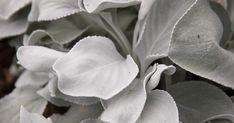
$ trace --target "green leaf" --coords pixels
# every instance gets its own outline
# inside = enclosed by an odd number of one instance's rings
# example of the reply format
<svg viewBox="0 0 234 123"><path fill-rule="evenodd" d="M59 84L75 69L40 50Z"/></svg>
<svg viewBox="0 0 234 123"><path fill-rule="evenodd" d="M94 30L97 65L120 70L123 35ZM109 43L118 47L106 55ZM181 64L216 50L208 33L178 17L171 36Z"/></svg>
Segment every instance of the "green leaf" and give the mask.
<svg viewBox="0 0 234 123"><path fill-rule="evenodd" d="M191 81L187 82L184 82L176 84L171 86L168 91L172 96L175 100L178 107L180 116L180 120L184 123L200 123L214 119L225 119L229 120L233 122L234 120L234 106L231 100L223 91L212 85L208 84L204 82L196 81Z"/></svg>

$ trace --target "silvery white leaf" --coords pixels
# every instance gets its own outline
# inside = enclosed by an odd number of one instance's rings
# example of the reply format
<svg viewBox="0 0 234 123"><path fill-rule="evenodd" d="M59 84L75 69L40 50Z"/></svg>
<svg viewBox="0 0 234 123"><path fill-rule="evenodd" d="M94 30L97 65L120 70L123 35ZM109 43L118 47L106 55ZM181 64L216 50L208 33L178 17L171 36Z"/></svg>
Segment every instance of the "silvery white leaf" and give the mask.
<svg viewBox="0 0 234 123"><path fill-rule="evenodd" d="M0 39L6 38L22 34L27 30L29 23L27 21L27 16L26 9L24 12L23 10L14 15L10 18L7 20L1 19L0 17Z"/></svg>
<svg viewBox="0 0 234 123"><path fill-rule="evenodd" d="M138 19L138 23L136 26L135 33L135 37L139 37L134 39L135 40L133 45L134 51L138 56L140 61L141 67L141 74L143 74L148 66L155 60L165 57L168 55L168 50L171 39L171 35L174 28L174 27L180 18L187 12L190 7L194 4L195 0L153 0L155 1L149 0L145 0L147 1L142 0L142 4L140 9L139 12ZM137 34L138 31L138 36Z"/></svg>
<svg viewBox="0 0 234 123"><path fill-rule="evenodd" d="M21 106L20 113L20 123L52 123L52 121L47 119L41 115L40 114L32 113L28 112L23 106Z"/></svg>
<svg viewBox="0 0 234 123"><path fill-rule="evenodd" d="M151 122L158 123L179 123L179 115L177 107L175 102L169 93L165 91L161 90L155 90L147 94L147 98L145 106L141 115L137 122L138 123L153 123Z"/></svg>
<svg viewBox="0 0 234 123"><path fill-rule="evenodd" d="M52 121L55 123L79 123L83 120L93 118L91 119L96 118L98 118L101 113L103 110L102 105L99 103L95 104L86 106L78 105L73 105L68 111L68 112L63 115L56 114L51 116Z"/></svg>
<svg viewBox="0 0 234 123"><path fill-rule="evenodd" d="M157 65L155 64L154 66L150 67L145 75L142 79L135 79L131 84L131 85L121 92L112 98L108 100L102 100L102 102L105 108L105 110L102 114L100 118L102 120L107 122L116 123L132 123L136 122L140 115L145 105L146 97L147 96L146 91L151 92L152 87L148 90L146 90L146 86L148 86L149 82L153 83L158 83L160 79L154 79L156 78L160 78L161 74L166 71L169 73L171 73L170 69L175 69L170 66L161 65Z"/></svg>
<svg viewBox="0 0 234 123"><path fill-rule="evenodd" d="M80 0L44 0L32 0L32 5L30 13L28 17L28 20L31 21L49 21L54 20L68 16L79 12L83 10L80 8L78 3Z"/></svg>
<svg viewBox="0 0 234 123"><path fill-rule="evenodd" d="M58 90L58 80L56 76L55 76L51 78L48 84L50 95L51 97L60 99L76 104L83 105L87 105L94 104L100 102L100 99L92 97L75 97L68 95L63 94L62 92Z"/></svg>
<svg viewBox="0 0 234 123"><path fill-rule="evenodd" d="M31 86L38 87L42 86L48 82L49 81L49 77L47 73L39 72L33 72L26 70L19 76L19 77L15 85L17 88L21 88L27 86Z"/></svg>
<svg viewBox="0 0 234 123"><path fill-rule="evenodd" d="M48 83L45 87L38 91L37 92L38 94L51 103L57 106L63 107L68 106L72 105L68 102L62 99L55 97L51 96L51 94L49 90L49 89L48 85L49 87Z"/></svg>
<svg viewBox="0 0 234 123"><path fill-rule="evenodd" d="M162 64L156 64L157 66L156 65L156 70L152 75L147 83L147 90L153 90L159 83L161 76L162 73L164 73L168 75L171 75L175 73L176 69L175 67L171 65L169 66Z"/></svg>
<svg viewBox="0 0 234 123"><path fill-rule="evenodd" d="M233 53L226 50L219 46L219 43L222 37L223 30L223 26L218 17L213 11L210 7L209 1L205 0L199 0L178 23L173 32L172 39L169 50L169 56L171 60L186 70L203 77L207 78L225 86L229 87L234 88L234 84L233 82L234 78L233 74L234 68L229 66L234 66L234 58Z"/></svg>
<svg viewBox="0 0 234 123"><path fill-rule="evenodd" d="M17 88L13 90L10 94L5 96L5 97L0 100L0 113L1 113L0 117L0 121L3 123L17 123L19 122L20 108L22 104L27 110L28 110L31 112L42 114L48 102L38 95L37 95L36 91L38 88L37 86L37 88L29 86L28 86L21 88Z"/></svg>
<svg viewBox="0 0 234 123"><path fill-rule="evenodd" d="M4 20L8 20L11 16L26 6L31 3L31 0L1 0L0 3L0 9L1 7L0 14L0 18Z"/></svg>
<svg viewBox="0 0 234 123"><path fill-rule="evenodd" d="M44 43L48 42L53 43L64 44L68 43L72 41L79 36L84 32L88 29L87 28L81 29L77 28L73 23L65 18L50 22L44 30L39 29L32 32L28 38L24 42L24 46L25 44L29 45L33 45L37 43L43 42Z"/></svg>
<svg viewBox="0 0 234 123"><path fill-rule="evenodd" d="M129 85L133 81L136 76L138 72L138 68L136 64L129 54L125 60L120 54L119 54L114 45L110 39L104 37L92 36L93 37L88 37L81 40L68 52L65 56L58 59L53 66L53 68L58 76L58 89L63 93L70 96L97 97L104 99L108 99L112 97L121 91Z"/></svg>
<svg viewBox="0 0 234 123"><path fill-rule="evenodd" d="M83 0L83 3L85 8L87 12L91 13L95 12L99 12L106 9L111 8L118 8L122 7L121 8L130 6L139 4L142 1L138 0L96 0L95 2L92 0Z"/></svg>
<svg viewBox="0 0 234 123"><path fill-rule="evenodd" d="M199 123L210 120L215 118L217 119L218 118L222 119L222 118L231 120L232 122L234 119L234 106L231 100L223 91L212 85L208 84L204 82L196 81L191 81L189 82L185 82L176 84L171 86L168 91L176 101L179 111L180 116L180 120L184 123Z"/></svg>
<svg viewBox="0 0 234 123"><path fill-rule="evenodd" d="M98 119L87 119L80 122L81 123L107 123Z"/></svg>
<svg viewBox="0 0 234 123"><path fill-rule="evenodd" d="M20 46L22 47L18 48L17 55L17 59L19 60L19 64L20 64L26 68L27 69L32 71L45 72L50 71L52 66L57 59L65 54L66 53L60 52L55 50L40 46Z"/></svg>
<svg viewBox="0 0 234 123"><path fill-rule="evenodd" d="M130 86L112 98L108 100L103 100L104 107L106 108L102 114L100 118L102 120L106 122L115 123L132 123L136 122L142 111L144 107L146 99L146 96L145 81L143 82L137 79L135 80L134 80Z"/></svg>

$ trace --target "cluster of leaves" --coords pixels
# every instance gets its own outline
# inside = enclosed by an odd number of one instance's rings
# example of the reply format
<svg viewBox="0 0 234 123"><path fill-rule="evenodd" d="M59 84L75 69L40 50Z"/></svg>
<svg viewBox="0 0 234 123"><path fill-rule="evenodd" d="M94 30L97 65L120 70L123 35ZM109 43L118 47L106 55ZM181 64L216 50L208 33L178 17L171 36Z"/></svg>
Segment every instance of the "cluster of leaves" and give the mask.
<svg viewBox="0 0 234 123"><path fill-rule="evenodd" d="M231 98L234 87L234 61L234 40L232 36L234 31L234 0L94 0L0 0L0 40L8 40L9 43L17 48L16 56L18 60L18 64L22 65L25 69L16 82L14 90L0 100L0 123L112 123L234 123L234 105ZM48 110L48 104L67 109L62 115L53 111L51 115L45 115L45 111Z"/></svg>

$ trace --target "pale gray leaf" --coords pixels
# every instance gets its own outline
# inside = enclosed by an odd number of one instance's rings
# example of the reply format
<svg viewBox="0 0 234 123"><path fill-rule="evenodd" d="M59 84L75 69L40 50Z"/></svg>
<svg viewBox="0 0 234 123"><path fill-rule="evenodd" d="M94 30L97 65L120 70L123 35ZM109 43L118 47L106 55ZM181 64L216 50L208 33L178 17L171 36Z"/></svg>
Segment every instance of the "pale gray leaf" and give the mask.
<svg viewBox="0 0 234 123"><path fill-rule="evenodd" d="M121 92L119 94L108 100L103 100L104 107L106 108L102 114L100 118L102 120L106 122L115 123L132 123L136 122L142 111L144 107L146 99L146 92L145 85L146 83L137 79L135 80L134 80L130 86Z"/></svg>
<svg viewBox="0 0 234 123"><path fill-rule="evenodd" d="M178 23L175 28L172 37L172 39L169 50L169 56L171 60L186 70L203 77L214 81L225 86L229 87L234 88L234 84L233 82L234 78L233 74L234 68L229 66L234 66L234 54L226 50L219 46L219 43L221 40L223 32L223 26L217 15L213 11L210 7L210 3L206 0L198 0L197 2L186 14Z"/></svg>
<svg viewBox="0 0 234 123"><path fill-rule="evenodd" d="M27 30L29 23L27 21L27 12L26 10L24 11L18 12L17 14L13 15L10 19L6 20L0 18L0 39L6 38L22 34ZM0 4L1 6L1 2Z"/></svg>
<svg viewBox="0 0 234 123"><path fill-rule="evenodd" d="M141 67L141 74L143 74L148 66L155 60L168 56L168 50L171 39L171 35L174 28L174 27L180 18L187 12L190 7L194 4L195 0L153 0L155 1L149 0L145 0L147 1L142 0L142 4L140 9L139 11L138 20L138 24L136 25L134 38L135 36L133 47L134 52L138 55L140 61Z"/></svg>
<svg viewBox="0 0 234 123"><path fill-rule="evenodd" d="M31 0L1 0L0 3L0 18L4 20L8 20L11 16L26 6L31 3Z"/></svg>
<svg viewBox="0 0 234 123"><path fill-rule="evenodd" d="M31 112L42 114L47 104L47 101L45 100L36 93L38 86L37 88L29 86L28 86L21 88L17 88L13 90L10 94L5 96L5 97L0 100L0 113L1 113L0 117L0 121L4 123L17 123L19 122L20 110L21 105Z"/></svg>
<svg viewBox="0 0 234 123"><path fill-rule="evenodd" d="M69 51L69 53L57 60L53 67L56 72L58 76L58 89L63 93L70 96L97 97L104 99L108 99L112 97L121 91L129 85L133 81L136 76L138 72L138 68L136 64L129 54L126 59L125 59L119 54L111 40L107 38L94 36L92 37L88 37L81 40ZM121 76L121 78L118 77Z"/></svg>
<svg viewBox="0 0 234 123"><path fill-rule="evenodd" d="M38 91L37 92L38 94L51 103L57 106L64 107L72 105L68 102L64 100L57 97L55 97L51 96L51 92L49 91L49 87L48 83L45 87Z"/></svg>
<svg viewBox="0 0 234 123"><path fill-rule="evenodd" d="M21 46L19 49L18 47L17 56L19 63L20 64L27 69L32 71L45 72L51 71L52 67L52 66L57 59L65 54L66 53L60 52L55 50L40 46Z"/></svg>
<svg viewBox="0 0 234 123"><path fill-rule="evenodd" d="M100 99L92 97L75 97L68 95L63 94L62 92L58 90L58 80L56 76L54 74L53 78L52 76L48 84L50 95L53 98L61 99L74 104L84 105L88 105L97 103L101 100Z"/></svg>
<svg viewBox="0 0 234 123"><path fill-rule="evenodd" d="M19 76L19 77L15 85L17 88L21 88L27 86L31 86L38 87L42 86L48 82L49 81L49 77L47 73L39 72L33 72L26 70Z"/></svg>
<svg viewBox="0 0 234 123"><path fill-rule="evenodd" d="M137 122L138 123L153 123L151 122L158 123L179 123L179 115L178 110L176 104L174 100L168 92L161 90L155 90L147 94L147 98L145 106L141 115Z"/></svg>
<svg viewBox="0 0 234 123"><path fill-rule="evenodd" d="M169 73L174 72L169 70L170 69L175 69L170 66L168 67L164 65L159 65L155 64L154 66L150 67L146 73L145 72L145 76L140 79L136 79L124 90L112 98L108 100L102 100L102 103L105 108L105 110L102 114L100 118L102 120L106 122L117 123L132 123L136 122L140 115L145 105L146 98L147 96L147 92L151 93L152 89L151 87L148 91L146 87L147 85L151 80L151 83L158 83L160 79L154 79L156 78L160 78L161 75L163 71L167 71Z"/></svg>
<svg viewBox="0 0 234 123"><path fill-rule="evenodd" d="M40 114L32 113L28 112L23 106L21 106L20 113L20 123L52 123L52 121L47 119L41 115Z"/></svg>

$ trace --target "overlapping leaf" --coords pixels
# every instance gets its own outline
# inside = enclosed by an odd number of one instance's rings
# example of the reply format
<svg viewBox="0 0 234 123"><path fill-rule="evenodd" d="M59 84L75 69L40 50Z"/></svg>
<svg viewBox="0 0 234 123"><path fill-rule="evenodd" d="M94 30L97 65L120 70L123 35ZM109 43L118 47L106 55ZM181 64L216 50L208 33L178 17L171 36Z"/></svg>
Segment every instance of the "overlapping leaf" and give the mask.
<svg viewBox="0 0 234 123"><path fill-rule="evenodd" d="M51 1L45 0L32 0L32 6L31 11L28 18L29 21L45 21L54 20L68 16L79 12L82 11L82 7L79 6L79 2L80 4L81 0L49 0Z"/></svg>
<svg viewBox="0 0 234 123"><path fill-rule="evenodd" d="M79 123L84 120L87 119L93 119L98 118L101 113L103 110L102 105L99 103L95 104L86 106L78 105L74 105L63 115L56 114L51 117L52 121L55 123Z"/></svg>
<svg viewBox="0 0 234 123"><path fill-rule="evenodd" d="M34 113L32 113L28 112L22 105L20 112L20 123L52 123L52 121L43 117L42 115Z"/></svg>
<svg viewBox="0 0 234 123"><path fill-rule="evenodd" d="M48 84L49 93L48 98L49 100L53 101L52 104L54 101L54 104L59 105L61 104L61 101L58 100L63 100L69 102L73 104L86 105L94 104L100 102L100 99L99 98L89 97L76 97L68 95L65 94L61 92L58 88L58 80L57 76L54 75L50 80ZM45 91L47 91L46 89Z"/></svg>
<svg viewBox="0 0 234 123"><path fill-rule="evenodd" d="M138 72L138 68L133 60L130 55L125 59L119 54L111 40L103 37L99 37L93 36L95 37L88 37L78 42L69 52L69 53L57 60L53 67L53 68L58 76L58 89L63 93L70 96L97 97L104 99L108 99L112 97L121 91L129 85L133 81L136 76Z"/></svg>
<svg viewBox="0 0 234 123"><path fill-rule="evenodd" d="M22 34L27 30L29 23L27 21L27 10L23 10L14 15L10 18L6 20L0 18L0 39L6 38Z"/></svg>
<svg viewBox="0 0 234 123"><path fill-rule="evenodd" d="M18 123L19 121L20 108L21 106L22 105L31 112L42 114L46 106L47 102L46 100L45 100L36 93L36 91L38 88L27 86L28 87L21 88L17 88L10 94L6 96L0 100L0 110L1 114L0 117L0 121L4 123Z"/></svg>
<svg viewBox="0 0 234 123"><path fill-rule="evenodd" d="M47 25L45 29L39 29L32 32L24 42L24 45L31 45L47 43L54 44L60 44L60 45L68 43L72 41L82 34L84 32L88 29L87 28L81 29L77 27L72 22L65 18L66 19L62 19L51 22Z"/></svg>
<svg viewBox="0 0 234 123"><path fill-rule="evenodd" d="M26 6L31 3L31 0L1 0L0 3L0 18L4 20L8 20L11 16Z"/></svg>
<svg viewBox="0 0 234 123"><path fill-rule="evenodd" d="M160 78L162 72L166 72L164 71L167 70L173 69L173 68L163 65L154 65L153 67L149 69L149 70L143 79L135 79L130 86L123 91L121 92L117 95L110 99L105 101L105 100L102 101L106 109L105 110L101 116L101 120L108 122L115 123L133 123L137 121L137 122L142 123L148 122L153 118L149 116L144 115L149 113L155 114L160 112L164 112L165 113L162 117L158 115L159 116L154 116L158 121L163 120L167 117L166 115L170 112L172 113L173 117L171 121L167 123L172 123L173 120L177 121L179 119L173 119L173 118L178 117L178 112L177 114L175 113L177 110L173 100L166 95L165 100L160 100L156 99L151 96L147 98L147 91L153 94L149 94L155 96L155 95L159 96L161 95L161 91L152 91L152 85L156 87L158 82L159 82L159 79L154 79L156 78ZM168 102L167 108L171 103L171 111L155 110L151 112L151 110L148 110L148 107L155 106L163 104L167 104ZM150 80L151 86L150 85L151 88L146 88L148 85ZM165 67L166 68L162 70L161 70L161 67ZM153 80L155 84L152 84L153 82Z"/></svg>
<svg viewBox="0 0 234 123"><path fill-rule="evenodd" d="M165 57L168 55L168 50L171 39L171 35L174 28L174 27L180 18L187 12L190 7L194 4L195 0L157 0L155 1L150 0L146 1L142 1L141 7L139 11L138 19L138 23L135 30L135 36L134 34L135 39L133 47L135 52L138 56L141 64L141 73L143 74L148 66L155 60Z"/></svg>
<svg viewBox="0 0 234 123"><path fill-rule="evenodd" d="M144 109L140 117L137 122L138 123L153 123L151 122L158 123L179 123L179 115L177 107L175 102L168 92L161 90L154 90L147 95L147 98L146 103Z"/></svg>
<svg viewBox="0 0 234 123"><path fill-rule="evenodd" d="M45 47L39 46L23 46L19 48L17 52L17 57L19 61L19 65L20 64L29 70L33 71L46 72L50 71L52 70L52 66L57 59L65 54L65 53L50 49Z"/></svg>
<svg viewBox="0 0 234 123"><path fill-rule="evenodd" d="M231 100L226 94L216 87L207 83L198 81L191 81L189 82L185 82L176 84L170 87L168 91L172 95L176 102L179 109L180 116L180 120L184 123L202 123L202 122L214 119L226 119L231 121L234 122L234 106Z"/></svg>
<svg viewBox="0 0 234 123"><path fill-rule="evenodd" d="M110 8L119 8L126 7L139 4L142 1L138 0L96 0L95 2L92 0L83 0L84 8L85 6L86 11L91 13L96 12L97 12Z"/></svg>
<svg viewBox="0 0 234 123"><path fill-rule="evenodd" d="M234 68L230 67L234 65L234 54L226 50L219 46L219 43L222 37L223 30L223 26L218 17L212 10L208 1L206 0L198 0L197 2L185 16L179 21L174 30L172 37L172 39L169 50L169 56L171 60L183 68L193 73L198 75L212 80L218 83L228 87L234 88L234 84L233 82L234 78L233 74Z"/></svg>

